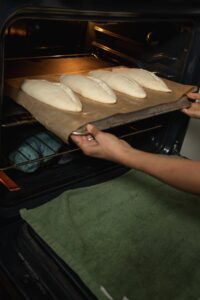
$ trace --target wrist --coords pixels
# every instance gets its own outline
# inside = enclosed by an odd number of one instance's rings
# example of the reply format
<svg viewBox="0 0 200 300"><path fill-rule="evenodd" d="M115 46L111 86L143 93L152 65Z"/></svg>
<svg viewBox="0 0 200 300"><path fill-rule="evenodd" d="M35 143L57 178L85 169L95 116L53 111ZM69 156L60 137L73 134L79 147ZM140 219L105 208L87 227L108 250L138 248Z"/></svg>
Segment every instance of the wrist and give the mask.
<svg viewBox="0 0 200 300"><path fill-rule="evenodd" d="M132 168L136 168L137 166L137 162L139 154L140 151L135 149L131 147L129 148L125 148L121 154L120 158L120 162L126 166Z"/></svg>

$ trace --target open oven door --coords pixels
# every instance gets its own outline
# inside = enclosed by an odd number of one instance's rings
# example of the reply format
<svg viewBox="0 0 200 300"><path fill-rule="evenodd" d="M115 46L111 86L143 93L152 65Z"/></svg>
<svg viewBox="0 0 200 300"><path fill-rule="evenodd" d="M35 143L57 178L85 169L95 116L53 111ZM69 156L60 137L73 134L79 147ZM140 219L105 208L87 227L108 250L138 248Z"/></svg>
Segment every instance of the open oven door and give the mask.
<svg viewBox="0 0 200 300"><path fill-rule="evenodd" d="M0 288L3 299L60 299L109 299L132 300L126 292L117 299L102 281L97 294L82 278L78 271L74 269L48 245L44 239L19 214L24 209L35 209L49 203L64 192L90 189L95 191L101 186L106 186L112 181L117 182L115 194L118 186L118 181L130 174L127 168L108 162L85 157L71 142L68 146L49 132L34 119L28 112L5 96L4 85L6 79L26 76L37 75L39 71L44 74L49 69L58 71L58 67L67 67L83 71L89 67L106 67L120 65L134 66L151 70L164 77L184 84L199 85L199 63L200 59L199 48L200 38L199 11L196 6L189 5L183 1L154 1L150 4L143 1L125 1L122 8L121 3L109 1L94 3L90 1L72 3L63 1L23 1L10 1L3 3L0 12L1 19L0 72L0 161L1 181L5 184L0 186ZM121 205L115 215L115 225L120 230L115 230L125 237L129 237L132 229L139 234L135 239L131 249L138 259L135 273L120 269L109 280L118 277L126 280L119 282L119 286L134 278L135 299L198 299L199 295L194 286L198 284L197 273L189 283L187 279L192 273L193 268L190 248L195 259L198 252L198 243L193 243L197 227L198 203L197 199L192 198L189 205L178 193L176 201L172 202L169 198L159 204L161 194L157 194L158 201L150 201L145 207L138 206L138 211L129 209L123 214L125 206ZM128 141L133 146L149 152L178 155L187 129L188 119L177 110L143 120L130 123L107 130ZM171 278L171 289L161 290L162 284L153 272L155 266L165 275L165 252L156 233L164 233L169 223L168 234L164 240L169 243L170 268L168 268L167 278ZM178 294L173 286L176 282L176 262L185 260L182 269L185 277L181 279L179 288L187 291L186 296ZM150 195L149 184L156 185L160 192L161 185L153 181L139 191ZM130 213L134 213L135 222L128 228L126 217ZM142 247L134 248L145 235L147 229L151 231L150 239L146 236ZM181 250L181 246L187 246L187 260ZM157 213L146 209L150 203L152 210L156 202ZM108 210L114 220L115 205ZM145 286L148 282L154 289L148 292ZM111 260L114 250L106 248ZM188 241L184 239L184 227L187 232ZM141 274L143 266L147 265L146 273ZM120 240L118 236L116 248L120 249ZM98 243L100 238L97 234L94 246ZM27 150L27 145L31 152L31 160ZM120 213L123 215L123 226L121 222ZM135 198L139 206L143 203ZM174 227L178 219L178 230ZM173 255L173 244L177 248ZM166 190L166 196L173 192ZM48 137L48 143L44 142L44 138ZM148 219L152 212L153 220ZM102 212L106 206L101 206ZM112 230L112 221L109 228ZM104 267L100 264L99 270ZM145 223L146 217L149 223Z"/></svg>

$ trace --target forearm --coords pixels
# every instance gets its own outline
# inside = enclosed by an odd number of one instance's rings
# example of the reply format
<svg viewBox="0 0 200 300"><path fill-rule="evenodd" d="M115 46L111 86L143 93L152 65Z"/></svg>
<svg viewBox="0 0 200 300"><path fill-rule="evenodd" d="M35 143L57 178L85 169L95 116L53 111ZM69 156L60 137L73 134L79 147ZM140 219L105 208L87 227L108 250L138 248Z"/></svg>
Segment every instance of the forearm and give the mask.
<svg viewBox="0 0 200 300"><path fill-rule="evenodd" d="M155 154L148 153L134 149L130 149L125 153L121 157L121 163L131 168L134 168L141 171L153 176L170 185L188 192L200 194L200 161L193 161L185 159Z"/></svg>
<svg viewBox="0 0 200 300"><path fill-rule="evenodd" d="M86 155L103 159L111 160L118 163L125 165L131 168L137 169L157 178L170 185L191 193L200 194L200 161L193 161L185 159L149 153L137 150L133 148L127 143L108 133L104 133L98 130L95 126L88 124L87 127L88 132L93 136L92 140L87 138L87 136L72 136L73 141L76 142Z"/></svg>

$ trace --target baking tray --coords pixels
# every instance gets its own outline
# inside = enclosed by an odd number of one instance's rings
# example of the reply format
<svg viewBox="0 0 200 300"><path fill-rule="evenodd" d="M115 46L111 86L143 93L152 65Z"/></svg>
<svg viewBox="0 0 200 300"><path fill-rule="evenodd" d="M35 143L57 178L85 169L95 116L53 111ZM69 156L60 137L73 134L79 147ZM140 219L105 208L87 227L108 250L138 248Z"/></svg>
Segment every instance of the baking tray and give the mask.
<svg viewBox="0 0 200 300"><path fill-rule="evenodd" d="M104 104L96 102L80 96L79 97L83 104L83 111L78 113L68 112L56 109L37 100L23 92L20 88L21 84L26 77L20 77L16 78L11 78L5 81L5 94L29 111L40 123L59 137L66 143L71 133L82 135L87 133L86 131L85 124L92 123L96 125L101 129L106 129L129 123L135 121L140 120L165 113L178 110L190 106L190 101L187 100L186 94L192 91L196 91L197 87L189 85L185 85L164 79L165 82L172 91L171 93L157 92L146 88L147 96L145 99L139 99L117 92L117 104ZM60 74L43 74L45 75L28 76L28 78L45 79L52 81L58 81ZM100 66L100 62L96 67L96 68L105 67L107 70L108 66ZM88 64L88 70L85 69L80 72L84 73L90 69ZM76 72L71 71L65 73L78 73L76 67ZM95 65L94 63L91 69L95 69Z"/></svg>
<svg viewBox="0 0 200 300"><path fill-rule="evenodd" d="M163 114L168 112L175 111L180 109L187 108L191 106L191 103L186 96L184 96L176 102L162 104L151 107L145 108L140 110L127 113L119 113L99 120L93 121L91 123L96 126L100 129L102 130L115 127L133 122L149 118L154 116ZM85 135L87 134L87 130L85 125L83 125L76 130L72 132L75 135ZM190 91L196 91L196 88L195 88Z"/></svg>

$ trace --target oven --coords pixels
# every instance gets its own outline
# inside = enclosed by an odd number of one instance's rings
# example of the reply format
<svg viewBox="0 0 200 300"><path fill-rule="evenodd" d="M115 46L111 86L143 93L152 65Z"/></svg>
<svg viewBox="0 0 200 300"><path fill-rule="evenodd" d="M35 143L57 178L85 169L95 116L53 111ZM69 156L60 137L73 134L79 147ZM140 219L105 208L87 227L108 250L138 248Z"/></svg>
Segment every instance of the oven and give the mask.
<svg viewBox="0 0 200 300"><path fill-rule="evenodd" d="M164 78L183 83L198 85L200 79L199 68L200 57L199 50L200 40L199 11L197 7L184 3L166 3L153 2L149 4L144 1L124 1L122 6L118 2L104 1L99 2L85 1L68 2L64 1L9 1L1 3L0 18L1 39L0 48L0 171L1 178L0 193L0 228L1 232L0 253L0 287L3 299L97 299L80 279L34 232L19 216L19 209L36 207L49 201L66 190L85 186L89 186L109 180L127 172L127 168L110 162L87 157L71 142L66 144L36 121L30 113L12 101L4 92L6 79L69 72L84 72L97 68L123 65L142 68L156 72ZM136 148L151 152L172 155L179 155L188 124L188 118L179 111L174 111L107 129L106 130L125 140Z"/></svg>

